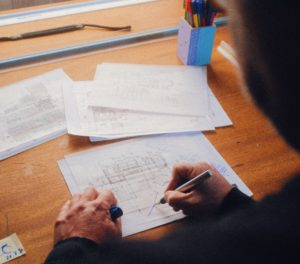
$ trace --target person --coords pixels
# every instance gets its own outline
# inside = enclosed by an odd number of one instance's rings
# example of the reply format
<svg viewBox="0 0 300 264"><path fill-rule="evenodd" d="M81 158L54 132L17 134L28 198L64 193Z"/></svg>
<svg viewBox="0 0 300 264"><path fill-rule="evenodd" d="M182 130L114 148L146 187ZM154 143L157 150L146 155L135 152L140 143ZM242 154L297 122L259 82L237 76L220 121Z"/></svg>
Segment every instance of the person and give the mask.
<svg viewBox="0 0 300 264"><path fill-rule="evenodd" d="M46 260L46 264L81 263L152 263L272 263L291 263L299 261L300 239L300 174L296 175L278 192L256 202L228 184L220 173L208 164L200 163L197 164L179 164L174 169L172 178L165 194L166 201L176 210L182 210L186 214L198 218L192 224L155 241L121 240L121 220L112 221L108 209L117 202L112 192L87 189L82 195L76 195L62 207L55 225L55 245ZM229 19L229 26L231 30L245 85L255 101L290 145L300 151L299 110L299 90L297 85L299 56L298 35L299 16L296 1L250 0L215 0L215 5L226 9ZM213 175L199 188L189 193L181 193L173 189L184 180L190 179L208 168L213 171Z"/></svg>

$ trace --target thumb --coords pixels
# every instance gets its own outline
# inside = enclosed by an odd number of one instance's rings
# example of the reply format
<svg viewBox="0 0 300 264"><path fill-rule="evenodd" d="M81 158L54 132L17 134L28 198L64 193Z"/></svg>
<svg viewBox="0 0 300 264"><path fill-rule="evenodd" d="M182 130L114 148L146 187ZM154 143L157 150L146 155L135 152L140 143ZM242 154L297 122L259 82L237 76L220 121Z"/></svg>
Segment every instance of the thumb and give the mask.
<svg viewBox="0 0 300 264"><path fill-rule="evenodd" d="M170 206L177 209L184 209L190 205L190 198L192 197L192 193L184 193L177 191L167 191L164 196L165 199Z"/></svg>

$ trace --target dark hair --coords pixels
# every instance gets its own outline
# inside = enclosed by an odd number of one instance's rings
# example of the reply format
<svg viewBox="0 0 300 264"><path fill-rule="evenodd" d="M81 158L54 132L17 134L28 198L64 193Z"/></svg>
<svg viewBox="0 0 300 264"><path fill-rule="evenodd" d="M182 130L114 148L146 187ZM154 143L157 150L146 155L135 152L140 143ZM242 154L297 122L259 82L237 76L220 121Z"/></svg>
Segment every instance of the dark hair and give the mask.
<svg viewBox="0 0 300 264"><path fill-rule="evenodd" d="M290 145L299 150L300 150L300 92L299 88L300 78L299 65L300 61L299 54L299 26L300 18L298 9L296 6L297 1L245 0L235 0L239 1L240 11L243 15L241 21L246 40L244 51L248 52L242 56L245 56L244 75L247 86L254 99L259 106L271 120Z"/></svg>

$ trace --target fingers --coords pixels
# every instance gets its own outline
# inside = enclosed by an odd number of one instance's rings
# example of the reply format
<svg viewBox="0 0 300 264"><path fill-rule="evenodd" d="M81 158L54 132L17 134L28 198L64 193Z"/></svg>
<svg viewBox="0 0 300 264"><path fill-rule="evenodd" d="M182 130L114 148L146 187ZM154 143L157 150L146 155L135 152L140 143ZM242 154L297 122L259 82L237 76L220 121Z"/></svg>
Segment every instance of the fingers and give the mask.
<svg viewBox="0 0 300 264"><path fill-rule="evenodd" d="M183 164L178 164L174 166L172 173L172 177L171 180L166 189L166 191L173 190L185 182L195 177L201 173L209 169L213 169L211 165L207 163L193 163L195 164L181 163Z"/></svg>
<svg viewBox="0 0 300 264"><path fill-rule="evenodd" d="M108 208L106 209L108 209L114 205L118 204L117 203L117 201L114 195L111 191L106 190L102 190L104 191L101 191L97 198L96 200L95 198L95 203L98 204L103 204L107 206Z"/></svg>
<svg viewBox="0 0 300 264"><path fill-rule="evenodd" d="M85 201L92 201L96 199L99 195L99 192L94 188L87 188L83 193L81 199Z"/></svg>
<svg viewBox="0 0 300 264"><path fill-rule="evenodd" d="M71 202L72 204L78 202L81 198L81 194L76 194L72 196Z"/></svg>
<svg viewBox="0 0 300 264"><path fill-rule="evenodd" d="M165 199L172 208L176 211L180 210L184 210L185 208L190 206L192 198L193 198L193 192L188 193L184 193L177 191L167 191L164 197Z"/></svg>
<svg viewBox="0 0 300 264"><path fill-rule="evenodd" d="M70 200L67 200L62 207L60 211L62 212L68 210L70 208L71 202Z"/></svg>
<svg viewBox="0 0 300 264"><path fill-rule="evenodd" d="M71 204L71 201L69 200L67 200L64 204L60 210L59 214L57 218L59 220L63 219L67 212L70 208Z"/></svg>
<svg viewBox="0 0 300 264"><path fill-rule="evenodd" d="M81 237L89 239L99 243L121 237L122 233L121 226L121 219L119 218L114 221L112 220L109 209L113 205L117 203L115 196L109 191L102 191L98 192L95 188L88 188L81 194L74 195L71 200L67 201L62 207L59 215L55 223L55 232L54 239L55 243L62 240L73 237Z"/></svg>
<svg viewBox="0 0 300 264"><path fill-rule="evenodd" d="M94 188L86 188L82 195L74 195L72 201L80 201L78 200L85 201L91 201L96 200L99 202L105 201L109 203L110 204L114 205L118 202L117 201L114 195L111 191L107 190L103 190L99 192Z"/></svg>
<svg viewBox="0 0 300 264"><path fill-rule="evenodd" d="M170 190L174 190L177 186L181 185L184 181L188 180L189 177L193 168L193 164L181 163L180 164L176 164L173 168L171 181L169 183L166 189L166 191Z"/></svg>
<svg viewBox="0 0 300 264"><path fill-rule="evenodd" d="M94 188L88 188L81 194L77 194L72 197L71 201L68 202L68 204L63 206L73 206L79 203L91 202L93 202L97 204L102 203L106 203L112 206L117 204L117 201L114 195L111 191L106 190L100 191L99 192Z"/></svg>

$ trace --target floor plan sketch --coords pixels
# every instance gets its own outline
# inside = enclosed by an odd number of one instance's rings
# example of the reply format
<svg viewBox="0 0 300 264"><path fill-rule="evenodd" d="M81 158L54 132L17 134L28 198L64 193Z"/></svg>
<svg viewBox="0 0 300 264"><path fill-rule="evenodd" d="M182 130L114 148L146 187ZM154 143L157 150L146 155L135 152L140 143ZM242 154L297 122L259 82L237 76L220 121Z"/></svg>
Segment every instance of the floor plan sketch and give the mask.
<svg viewBox="0 0 300 264"><path fill-rule="evenodd" d="M100 189L108 189L114 192L120 202L122 202L122 206L126 212L138 211L142 214L144 209L151 207L153 203L153 198L158 194L162 194L166 185L169 180L169 173L170 169L168 164L164 157L158 153L150 152L146 152L145 154L140 156L130 153L126 156L113 159L113 164L103 167L99 163L99 177L101 180Z"/></svg>
<svg viewBox="0 0 300 264"><path fill-rule="evenodd" d="M209 142L202 134L189 134L181 135L169 135L138 138L121 142L79 153L66 156L64 160L59 162L60 167L72 194L81 192L87 187L92 186L100 190L106 189L113 191L117 198L119 204L122 208L124 212L123 220L124 235L128 235L179 219L185 216L180 212L175 212L167 205L160 205L153 207L154 203L158 202L163 195L172 173L172 169L175 164L179 162L194 162L205 161L213 163L224 172L228 181L235 184L246 194L251 195L251 191L246 186Z"/></svg>

